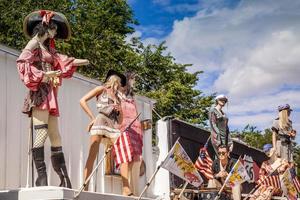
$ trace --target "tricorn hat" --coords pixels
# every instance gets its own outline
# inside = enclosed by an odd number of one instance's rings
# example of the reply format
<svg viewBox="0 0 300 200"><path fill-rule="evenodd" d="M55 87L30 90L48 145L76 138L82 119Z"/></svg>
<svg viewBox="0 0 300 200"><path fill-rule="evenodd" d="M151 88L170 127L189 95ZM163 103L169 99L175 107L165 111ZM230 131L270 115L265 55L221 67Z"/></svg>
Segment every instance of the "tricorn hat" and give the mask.
<svg viewBox="0 0 300 200"><path fill-rule="evenodd" d="M33 31L36 26L37 25L41 22L47 24L51 23L49 22L54 22L57 26L57 35L54 37L61 39L69 39L71 36L71 31L69 23L65 16L61 13L47 10L38 10L40 11L35 11L26 16L23 23L23 30L26 36L30 38L34 37L33 36Z"/></svg>
<svg viewBox="0 0 300 200"><path fill-rule="evenodd" d="M109 78L110 76L114 75L118 76L121 80L121 83L122 87L126 86L126 76L121 73L111 69L111 70L108 71L107 76L106 74L105 83Z"/></svg>

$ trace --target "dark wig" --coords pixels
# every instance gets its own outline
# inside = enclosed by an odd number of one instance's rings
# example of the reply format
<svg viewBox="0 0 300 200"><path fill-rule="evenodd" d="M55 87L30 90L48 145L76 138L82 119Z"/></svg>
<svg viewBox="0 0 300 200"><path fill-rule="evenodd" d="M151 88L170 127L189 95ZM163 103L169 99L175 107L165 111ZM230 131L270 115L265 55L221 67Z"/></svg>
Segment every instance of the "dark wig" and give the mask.
<svg viewBox="0 0 300 200"><path fill-rule="evenodd" d="M34 27L32 37L36 35L36 34L40 37L47 33L47 32L49 29L54 30L52 29L57 29L57 25L54 22L50 21L51 22L47 25L41 22L39 23Z"/></svg>
<svg viewBox="0 0 300 200"><path fill-rule="evenodd" d="M127 79L126 84L127 89L125 93L126 96L129 97L133 98L134 96L134 88L130 85L130 81L128 80L135 78L136 74L136 73L129 71L125 73L126 79Z"/></svg>

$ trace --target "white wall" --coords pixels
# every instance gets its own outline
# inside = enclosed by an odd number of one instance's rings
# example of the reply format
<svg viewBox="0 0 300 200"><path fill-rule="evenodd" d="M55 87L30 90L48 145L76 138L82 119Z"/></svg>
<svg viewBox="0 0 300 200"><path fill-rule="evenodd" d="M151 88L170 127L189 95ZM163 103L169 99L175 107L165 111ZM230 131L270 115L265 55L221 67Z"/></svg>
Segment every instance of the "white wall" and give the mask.
<svg viewBox="0 0 300 200"><path fill-rule="evenodd" d="M23 102L27 89L20 81L16 66L16 62L19 52L10 48L0 45L0 120L0 189L10 189L14 188L25 187L26 183L27 157L27 147L29 124L29 119L25 115L21 113ZM85 129L89 121L88 118L79 105L79 99L91 89L100 84L100 82L76 74L72 79L62 81L63 85L59 91L59 97L60 115L59 122L66 162L74 189L79 188L83 182L83 171L88 152L89 142L89 136ZM102 176L104 169L102 165L97 174L97 192L113 192L120 193L121 185L120 177L116 176ZM141 178L141 191L147 180L151 175L153 171L151 136L151 130L147 130L144 136L144 143L143 156L146 163L147 170L145 176ZM138 108L142 113L140 120L152 118L152 112L153 100L143 97L137 97L138 103ZM47 140L45 147L45 156L48 174L48 180L51 185L59 185L59 180L52 168L50 160L50 144ZM96 113L94 100L90 104L90 105ZM91 181L90 188L95 188L95 181ZM103 153L103 147L101 147L99 158ZM151 192L147 194L151 196Z"/></svg>
<svg viewBox="0 0 300 200"><path fill-rule="evenodd" d="M165 159L168 154L169 150L168 141L168 129L169 123L168 125L169 120L164 121L162 119L157 121L156 125L157 131L158 144L157 145L159 149L158 159L156 163L156 167L158 167ZM162 167L158 172L153 182L153 193L161 199L168 200L170 200L170 172L164 169Z"/></svg>

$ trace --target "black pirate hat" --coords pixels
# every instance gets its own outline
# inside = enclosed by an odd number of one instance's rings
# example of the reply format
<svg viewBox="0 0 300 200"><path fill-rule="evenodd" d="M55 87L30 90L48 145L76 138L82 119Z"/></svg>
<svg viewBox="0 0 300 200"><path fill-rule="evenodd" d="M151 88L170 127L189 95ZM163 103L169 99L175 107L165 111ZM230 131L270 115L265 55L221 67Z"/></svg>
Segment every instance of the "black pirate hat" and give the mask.
<svg viewBox="0 0 300 200"><path fill-rule="evenodd" d="M111 69L111 70L108 71L107 76L106 74L105 83L109 78L110 76L114 75L118 76L121 80L121 83L122 87L126 86L126 76L121 73Z"/></svg>
<svg viewBox="0 0 300 200"><path fill-rule="evenodd" d="M41 22L48 24L50 21L54 22L57 26L57 33L56 38L63 39L69 39L71 36L71 31L70 26L67 19L66 18L62 13L46 10L38 10L40 11L35 11L26 16L23 23L23 30L26 36L30 38L33 37L33 31L36 26L37 25Z"/></svg>

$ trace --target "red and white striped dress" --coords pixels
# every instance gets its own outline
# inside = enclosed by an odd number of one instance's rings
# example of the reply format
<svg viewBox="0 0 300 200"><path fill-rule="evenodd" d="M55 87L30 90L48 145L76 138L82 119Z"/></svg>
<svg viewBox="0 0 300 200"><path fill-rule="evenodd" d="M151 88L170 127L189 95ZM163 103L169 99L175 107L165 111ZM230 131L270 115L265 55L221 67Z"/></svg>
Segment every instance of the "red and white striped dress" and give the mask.
<svg viewBox="0 0 300 200"><path fill-rule="evenodd" d="M123 120L121 124L120 129L122 134L121 135L117 140L115 145L114 146L114 151L115 161L117 165L134 161L137 161L141 159L143 143L143 138L141 124L138 118L127 131L125 131L129 124L136 118L137 114L137 110L135 101L132 99L123 98L122 102L121 103L123 115Z"/></svg>

